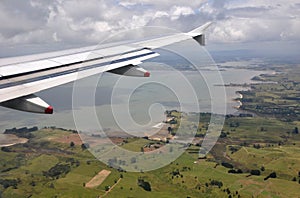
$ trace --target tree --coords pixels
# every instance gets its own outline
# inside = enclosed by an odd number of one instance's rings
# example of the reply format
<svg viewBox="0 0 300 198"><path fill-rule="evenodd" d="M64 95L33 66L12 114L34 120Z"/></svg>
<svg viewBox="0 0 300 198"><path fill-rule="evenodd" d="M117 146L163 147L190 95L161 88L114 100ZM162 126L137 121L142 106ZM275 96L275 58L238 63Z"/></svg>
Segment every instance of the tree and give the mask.
<svg viewBox="0 0 300 198"><path fill-rule="evenodd" d="M143 189L147 191L151 191L151 186L149 182L145 181L144 180L139 178L138 181L138 186L142 187Z"/></svg>
<svg viewBox="0 0 300 198"><path fill-rule="evenodd" d="M276 172L272 172L269 176L271 177L269 178L276 178L277 177Z"/></svg>
<svg viewBox="0 0 300 198"><path fill-rule="evenodd" d="M235 167L231 164L226 162L223 162L220 164L226 168L230 168L231 169Z"/></svg>
<svg viewBox="0 0 300 198"><path fill-rule="evenodd" d="M85 150L89 148L89 144L85 143L86 144L81 144L82 151L83 150Z"/></svg>
<svg viewBox="0 0 300 198"><path fill-rule="evenodd" d="M30 181L30 185L34 187L35 185L36 187L36 184L33 180L31 183Z"/></svg>
<svg viewBox="0 0 300 198"><path fill-rule="evenodd" d="M169 125L168 130L169 135L172 131L172 129Z"/></svg>
<svg viewBox="0 0 300 198"><path fill-rule="evenodd" d="M110 186L105 186L105 191L108 191L110 188Z"/></svg>
<svg viewBox="0 0 300 198"><path fill-rule="evenodd" d="M293 134L299 134L298 127L295 127L293 131Z"/></svg>
<svg viewBox="0 0 300 198"><path fill-rule="evenodd" d="M270 178L276 178L277 177L276 172L273 172L265 178L264 179L264 180L268 180Z"/></svg>
<svg viewBox="0 0 300 198"><path fill-rule="evenodd" d="M226 133L222 131L220 135L220 138L226 138L227 136L227 134Z"/></svg>
<svg viewBox="0 0 300 198"><path fill-rule="evenodd" d="M1 147L1 151L6 152L11 152L11 149L7 147Z"/></svg>
<svg viewBox="0 0 300 198"><path fill-rule="evenodd" d="M260 171L261 170L252 170L251 169L250 174L253 175L259 176L261 174Z"/></svg>
<svg viewBox="0 0 300 198"><path fill-rule="evenodd" d="M134 156L133 158L132 156L131 161L132 164L137 162L136 158Z"/></svg>
<svg viewBox="0 0 300 198"><path fill-rule="evenodd" d="M170 124L177 124L177 120L172 120L171 119Z"/></svg>
<svg viewBox="0 0 300 198"><path fill-rule="evenodd" d="M55 187L53 183L50 183L49 188L53 188L54 190Z"/></svg>
<svg viewBox="0 0 300 198"><path fill-rule="evenodd" d="M241 174L244 172L240 169L236 170L232 169L228 171L228 173L237 174Z"/></svg>

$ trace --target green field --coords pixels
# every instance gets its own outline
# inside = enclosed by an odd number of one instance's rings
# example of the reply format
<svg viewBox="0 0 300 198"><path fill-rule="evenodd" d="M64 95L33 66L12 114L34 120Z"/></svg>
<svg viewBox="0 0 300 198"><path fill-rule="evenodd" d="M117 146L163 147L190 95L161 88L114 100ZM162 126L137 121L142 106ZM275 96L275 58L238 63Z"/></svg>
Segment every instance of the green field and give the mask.
<svg viewBox="0 0 300 198"><path fill-rule="evenodd" d="M178 159L165 167L153 171L136 173L124 172L111 168L95 159L87 150L83 150L80 145L70 146L70 143L60 143L54 140L61 137L70 136L71 132L54 129L43 129L31 133L35 136L27 143L9 147L9 151L5 150L0 151L1 160L0 173L2 180L17 180L17 186L8 186L0 185L1 197L95 197L105 195L107 186L112 186L121 177L120 181L105 197L216 197L239 197L251 197L252 195L262 197L296 197L300 192L299 176L300 166L300 135L288 133L299 123L291 123L287 124L279 120L256 117L249 118L231 117L226 119L224 130L227 136L220 139L206 159L199 160L195 150L199 150L199 147L191 145ZM112 171L106 180L99 186L93 189L84 188L84 184L104 169ZM129 150L140 152L141 147L154 141L143 139L133 138L128 140L122 147ZM60 174L54 177L47 177L43 174L58 164L70 166L69 172ZM151 184L151 191L147 191L138 185L139 177ZM261 175L257 176L250 174L251 170L255 169L262 170ZM227 173L232 169L241 169L243 173L237 174ZM271 172L276 172L277 177L264 180ZM230 163L234 168L227 168L221 165L225 162ZM203 119L199 126L205 126L208 119ZM253 148L256 144L260 144L260 148Z"/></svg>

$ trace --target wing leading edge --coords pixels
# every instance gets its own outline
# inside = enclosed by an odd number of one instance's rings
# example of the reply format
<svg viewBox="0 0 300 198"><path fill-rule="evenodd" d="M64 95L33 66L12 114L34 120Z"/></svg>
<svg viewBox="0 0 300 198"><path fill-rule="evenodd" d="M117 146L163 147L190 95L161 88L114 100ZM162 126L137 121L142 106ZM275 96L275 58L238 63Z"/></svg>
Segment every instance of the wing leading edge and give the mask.
<svg viewBox="0 0 300 198"><path fill-rule="evenodd" d="M144 69L138 66L145 60L153 58L160 55L151 50L189 39L194 39L201 45L205 45L204 31L211 23L206 24L187 33L180 33L124 45L79 51L75 53L45 57L41 59L30 61L22 61L17 63L0 66L0 105L6 107L29 112L52 114L54 109L41 99L34 95L34 93L74 81L83 78L104 72L110 72L115 74L140 77L149 77L150 73Z"/></svg>

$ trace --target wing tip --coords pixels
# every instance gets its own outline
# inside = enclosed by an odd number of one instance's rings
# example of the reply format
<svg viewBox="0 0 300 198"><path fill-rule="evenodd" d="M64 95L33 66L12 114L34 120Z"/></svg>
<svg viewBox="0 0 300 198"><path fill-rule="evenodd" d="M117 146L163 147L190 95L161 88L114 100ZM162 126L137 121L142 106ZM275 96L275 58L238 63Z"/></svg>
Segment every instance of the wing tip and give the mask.
<svg viewBox="0 0 300 198"><path fill-rule="evenodd" d="M45 114L53 114L53 107L52 106L48 106L45 110Z"/></svg>
<svg viewBox="0 0 300 198"><path fill-rule="evenodd" d="M149 73L148 71L144 73L144 77L150 77L150 71Z"/></svg>
<svg viewBox="0 0 300 198"><path fill-rule="evenodd" d="M188 33L188 34L193 36L201 34L210 26L213 24L213 21L210 21L201 26L197 28L196 28L193 30L189 32Z"/></svg>

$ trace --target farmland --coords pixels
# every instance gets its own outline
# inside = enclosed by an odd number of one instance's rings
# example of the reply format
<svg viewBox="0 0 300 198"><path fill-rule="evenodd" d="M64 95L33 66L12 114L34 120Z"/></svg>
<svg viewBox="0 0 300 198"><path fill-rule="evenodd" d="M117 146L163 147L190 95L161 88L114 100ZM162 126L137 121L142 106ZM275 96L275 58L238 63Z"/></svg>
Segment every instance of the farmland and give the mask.
<svg viewBox="0 0 300 198"><path fill-rule="evenodd" d="M227 135L222 137L205 159L198 159L199 155L193 151L200 149L195 145L190 145L180 157L170 164L162 168L148 172L141 172L133 173L114 169L98 161L78 140L76 132L53 128L46 128L31 132L32 136L27 143L7 147L0 152L1 160L0 167L2 183L0 187L3 197L88 197L94 197L106 195L105 197L117 197L121 196L134 197L144 196L149 197L171 197L175 195L179 197L198 197L200 193L204 196L235 196L250 197L254 195L265 197L274 196L297 196L299 187L300 155L300 135L292 133L297 123L285 123L275 118L247 117L226 117L223 133ZM122 147L135 151L140 151L140 147L155 142L151 140L140 140L136 138L129 138ZM102 170L112 171L101 184L93 188L84 187L88 182ZM137 184L141 178L151 185L151 191L146 190ZM276 172L276 178L265 179L271 172ZM16 181L15 185L4 185L2 181ZM198 126L206 126L208 119L204 119ZM260 174L256 175L251 174L251 170L259 170ZM118 180L118 182L110 192L106 193ZM229 170L242 170L238 173L233 173ZM63 141L69 137L70 142ZM73 145L71 140L76 140ZM210 116L206 114L201 117Z"/></svg>

